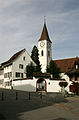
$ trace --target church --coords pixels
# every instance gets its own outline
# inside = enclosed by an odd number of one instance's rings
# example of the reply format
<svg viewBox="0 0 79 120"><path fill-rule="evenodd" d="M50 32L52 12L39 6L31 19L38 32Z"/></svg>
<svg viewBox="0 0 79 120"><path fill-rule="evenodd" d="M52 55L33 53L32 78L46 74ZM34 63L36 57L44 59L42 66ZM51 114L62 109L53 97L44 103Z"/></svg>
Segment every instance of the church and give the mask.
<svg viewBox="0 0 79 120"><path fill-rule="evenodd" d="M45 20L44 24L41 36L38 42L39 57L40 64L42 65L42 72L45 73L46 71L47 66L49 66L49 64L52 59L52 41L50 40L46 25L46 21ZM59 69L60 67L60 73L61 71L60 76L60 77L65 79L67 80L71 80L69 81L74 80L75 80L79 81L79 57L74 57L76 58L62 59L58 60L54 60L54 61L56 64Z"/></svg>
<svg viewBox="0 0 79 120"><path fill-rule="evenodd" d="M31 88L31 91L37 91L38 87L41 86L43 87L46 92L60 92L59 81L66 81L68 82L67 91L70 91L69 87L72 83L72 81L79 81L79 57L72 58L68 59L54 60L54 61L59 69L60 69L60 75L61 79L54 79L50 80L49 78L45 79L46 71L47 67L49 66L50 62L52 59L52 41L50 39L47 28L46 24L46 20L44 20L44 24L40 38L38 41L39 60L40 61L41 69L41 70L44 75L43 79L42 77L42 81L40 84L40 78L36 78L36 76L34 76L33 80L27 78L25 71L27 65L30 64L31 61L35 67L36 65L26 50L27 49L24 49L16 53L7 61L1 64L0 69L0 87L6 87L9 86L10 88L12 84L15 89L23 90L21 89L29 90L29 92ZM19 88L18 89L18 84L21 87ZM27 89L26 88L26 83L27 85ZM57 91L56 89L57 86ZM23 84L23 88L22 86ZM25 89L24 87L25 85ZM52 88L53 86L53 90Z"/></svg>

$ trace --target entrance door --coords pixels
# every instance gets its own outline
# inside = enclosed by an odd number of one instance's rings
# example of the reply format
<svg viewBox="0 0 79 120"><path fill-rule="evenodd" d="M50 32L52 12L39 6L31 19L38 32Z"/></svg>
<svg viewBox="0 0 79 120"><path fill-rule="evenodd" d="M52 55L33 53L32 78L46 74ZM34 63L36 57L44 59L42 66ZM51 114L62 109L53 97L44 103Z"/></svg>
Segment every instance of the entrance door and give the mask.
<svg viewBox="0 0 79 120"><path fill-rule="evenodd" d="M45 80L42 78L41 78L37 80L36 87L36 91L45 91L46 93L46 80Z"/></svg>

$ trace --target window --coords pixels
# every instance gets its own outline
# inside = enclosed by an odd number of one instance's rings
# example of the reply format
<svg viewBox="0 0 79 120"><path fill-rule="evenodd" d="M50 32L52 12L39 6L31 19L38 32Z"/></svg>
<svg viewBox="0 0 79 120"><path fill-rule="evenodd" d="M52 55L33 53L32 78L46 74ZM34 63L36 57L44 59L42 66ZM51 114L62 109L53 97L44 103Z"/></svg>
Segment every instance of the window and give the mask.
<svg viewBox="0 0 79 120"><path fill-rule="evenodd" d="M16 77L20 77L20 73L16 72Z"/></svg>
<svg viewBox="0 0 79 120"><path fill-rule="evenodd" d="M4 78L7 78L7 73L5 73L4 76Z"/></svg>
<svg viewBox="0 0 79 120"><path fill-rule="evenodd" d="M23 64L19 64L19 68L22 69L23 69Z"/></svg>
<svg viewBox="0 0 79 120"><path fill-rule="evenodd" d="M50 56L50 51L48 51L48 56Z"/></svg>
<svg viewBox="0 0 79 120"><path fill-rule="evenodd" d="M8 77L12 77L12 73L10 71L8 74Z"/></svg>
<svg viewBox="0 0 79 120"><path fill-rule="evenodd" d="M12 77L12 72L10 72L10 77Z"/></svg>
<svg viewBox="0 0 79 120"><path fill-rule="evenodd" d="M44 53L42 49L41 54L41 56L44 56Z"/></svg>
<svg viewBox="0 0 79 120"><path fill-rule="evenodd" d="M13 84L10 82L5 82L5 86L11 86Z"/></svg>
<svg viewBox="0 0 79 120"><path fill-rule="evenodd" d="M23 58L24 62L26 58L25 59L25 55Z"/></svg>
<svg viewBox="0 0 79 120"><path fill-rule="evenodd" d="M2 78L0 81L1 86L3 84L4 80Z"/></svg>
<svg viewBox="0 0 79 120"><path fill-rule="evenodd" d="M4 74L4 78L8 78L12 77L12 72L9 72Z"/></svg>
<svg viewBox="0 0 79 120"><path fill-rule="evenodd" d="M23 78L23 73L16 72L16 74L15 72L16 77Z"/></svg>
<svg viewBox="0 0 79 120"><path fill-rule="evenodd" d="M21 73L21 78L23 78L23 73Z"/></svg>

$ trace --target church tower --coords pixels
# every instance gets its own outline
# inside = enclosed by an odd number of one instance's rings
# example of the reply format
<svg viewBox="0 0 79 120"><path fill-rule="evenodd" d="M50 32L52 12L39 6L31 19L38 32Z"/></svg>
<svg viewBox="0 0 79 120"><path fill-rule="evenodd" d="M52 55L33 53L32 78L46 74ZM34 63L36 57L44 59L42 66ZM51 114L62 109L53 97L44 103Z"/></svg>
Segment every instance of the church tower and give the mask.
<svg viewBox="0 0 79 120"><path fill-rule="evenodd" d="M46 20L44 17L44 24L41 36L38 42L39 58L39 59L41 66L42 69L41 69L43 73L45 73L47 69L47 67L48 67L50 62L52 59L52 43L49 37L46 25Z"/></svg>

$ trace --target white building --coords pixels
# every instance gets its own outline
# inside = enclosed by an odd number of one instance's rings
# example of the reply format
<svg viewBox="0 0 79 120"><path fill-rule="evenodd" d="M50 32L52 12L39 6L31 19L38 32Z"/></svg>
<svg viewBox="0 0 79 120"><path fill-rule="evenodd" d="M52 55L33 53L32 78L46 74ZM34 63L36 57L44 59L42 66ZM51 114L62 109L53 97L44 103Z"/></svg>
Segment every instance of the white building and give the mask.
<svg viewBox="0 0 79 120"><path fill-rule="evenodd" d="M44 24L41 36L38 42L39 58L39 59L41 66L42 70L41 70L44 74L46 72L47 68L48 67L50 62L52 59L52 43L49 37L46 25L46 22L44 22Z"/></svg>
<svg viewBox="0 0 79 120"><path fill-rule="evenodd" d="M11 84L14 79L19 79L28 77L26 75L26 66L32 62L35 67L36 65L29 55L25 49L22 50L16 53L7 61L1 64L0 75L1 86L2 84L4 87L11 86Z"/></svg>

